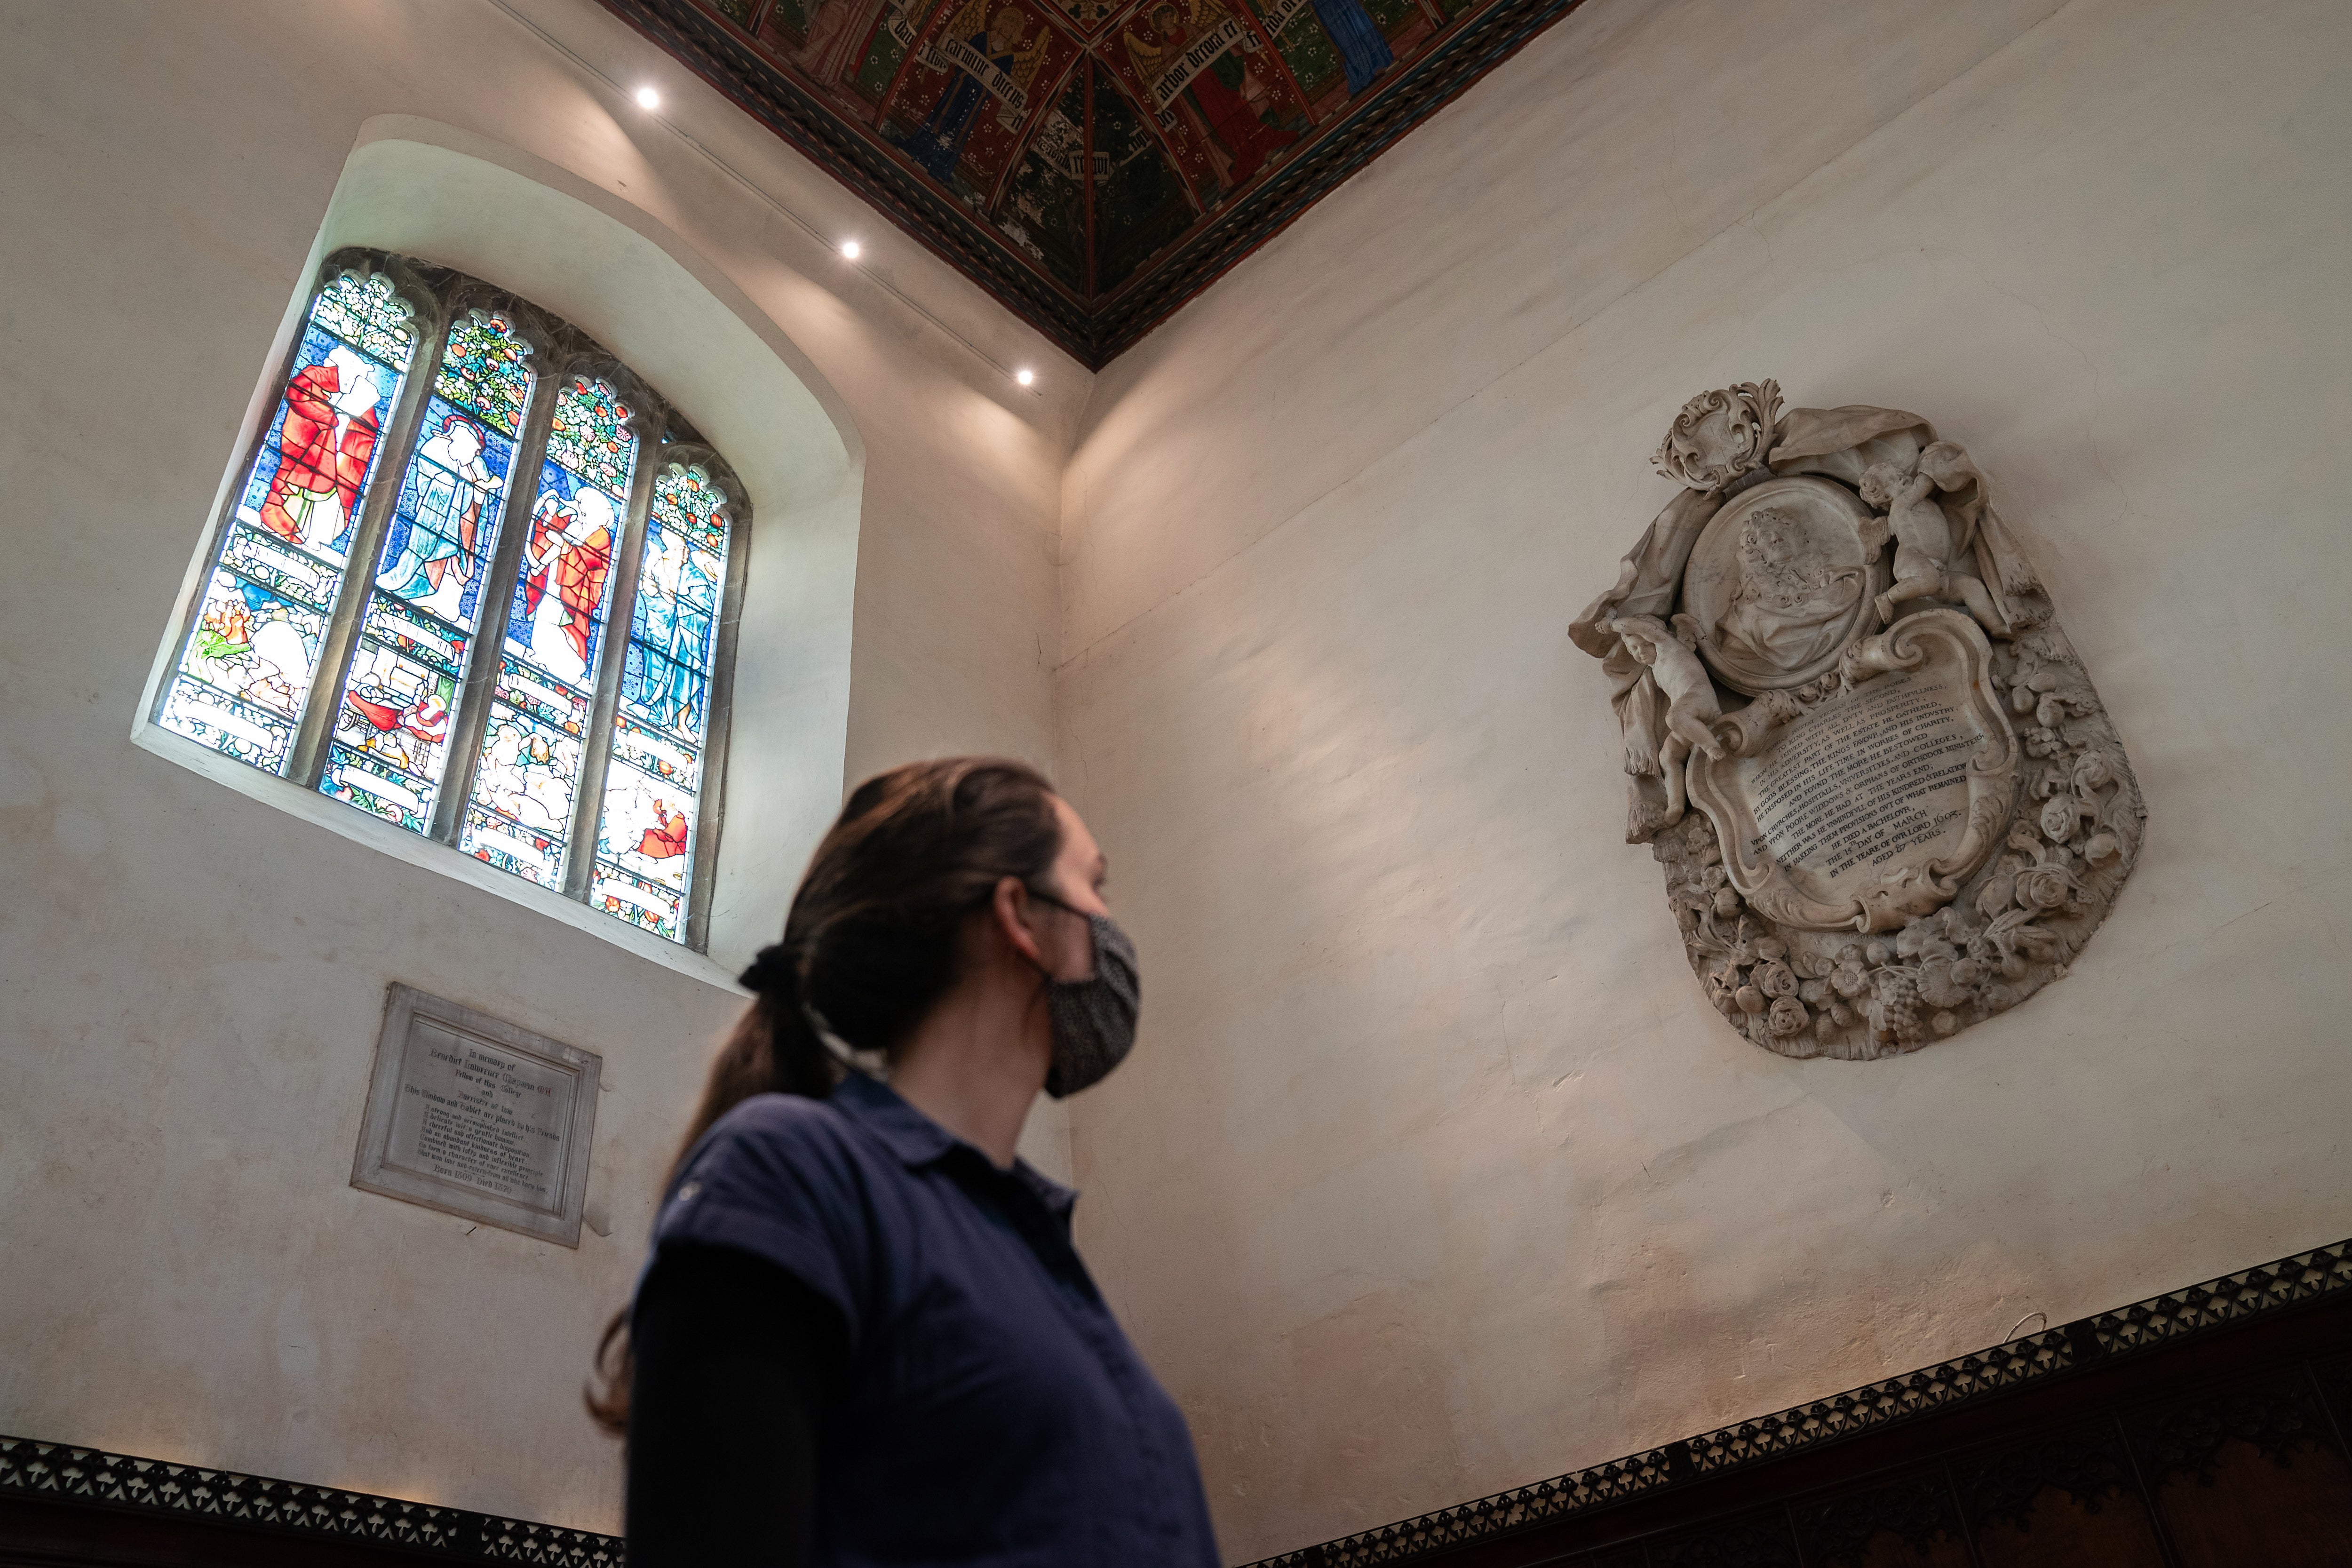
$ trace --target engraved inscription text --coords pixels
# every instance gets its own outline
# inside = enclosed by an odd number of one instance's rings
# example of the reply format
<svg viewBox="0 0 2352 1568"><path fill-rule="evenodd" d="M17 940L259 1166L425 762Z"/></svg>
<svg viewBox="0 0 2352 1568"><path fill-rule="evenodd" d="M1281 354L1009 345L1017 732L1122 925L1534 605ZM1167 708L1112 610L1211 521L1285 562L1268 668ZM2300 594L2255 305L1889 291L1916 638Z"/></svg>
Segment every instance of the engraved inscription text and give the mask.
<svg viewBox="0 0 2352 1568"><path fill-rule="evenodd" d="M544 1209L560 1207L565 1166L564 1148L577 1079L562 1068L419 1018L411 1034L401 1073L386 1163Z"/></svg>
<svg viewBox="0 0 2352 1568"><path fill-rule="evenodd" d="M1970 757L1983 742L1965 707L1966 690L1927 673L1883 676L1790 724L1768 754L1740 765L1740 776L1759 829L1750 847L1787 865L1834 880L1858 867L1875 868L1963 830L1967 813L1966 779Z"/></svg>

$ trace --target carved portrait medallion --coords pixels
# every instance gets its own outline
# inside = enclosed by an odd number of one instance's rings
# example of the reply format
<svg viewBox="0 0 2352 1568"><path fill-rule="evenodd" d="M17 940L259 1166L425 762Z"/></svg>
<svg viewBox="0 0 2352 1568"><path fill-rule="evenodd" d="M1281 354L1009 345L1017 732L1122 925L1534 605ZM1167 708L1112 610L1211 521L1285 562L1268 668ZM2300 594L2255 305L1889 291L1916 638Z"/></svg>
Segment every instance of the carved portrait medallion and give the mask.
<svg viewBox="0 0 2352 1568"><path fill-rule="evenodd" d="M1812 475L1769 479L1742 492L1715 515L1698 537L1684 576L1684 608L1697 629L1696 649L1720 680L1744 694L1802 685L1834 668L1844 647L1872 626L1874 598L1887 584L1880 559L1887 527L1851 489Z"/></svg>
<svg viewBox="0 0 2352 1568"><path fill-rule="evenodd" d="M1868 406L1781 410L1777 385L1766 381L1700 395L1685 406L1658 452L1659 471L1684 486L1622 563L1616 584L1570 626L1570 638L1602 662L1622 737L1630 841L1652 846L1689 960L1709 1002L1740 1035L1781 1055L1864 1059L1905 1053L2015 1005L2065 972L2113 904L2139 849L2145 808L2120 742L2035 574L1990 504L1987 480L1966 453L1914 414Z"/></svg>

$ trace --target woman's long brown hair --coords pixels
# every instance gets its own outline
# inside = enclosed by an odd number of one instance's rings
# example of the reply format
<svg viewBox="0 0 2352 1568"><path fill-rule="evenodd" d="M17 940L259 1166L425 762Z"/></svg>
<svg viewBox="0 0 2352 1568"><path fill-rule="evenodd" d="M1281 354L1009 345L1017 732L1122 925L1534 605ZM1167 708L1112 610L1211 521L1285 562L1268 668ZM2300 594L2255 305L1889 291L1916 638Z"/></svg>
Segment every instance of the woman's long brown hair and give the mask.
<svg viewBox="0 0 2352 1568"><path fill-rule="evenodd" d="M781 943L763 952L744 980L760 993L721 1046L670 1173L672 1178L708 1130L737 1104L759 1093L780 1092L822 1098L830 1094L841 1072L816 1030L812 1012L838 1037L859 1049L890 1052L956 979L957 937L965 917L987 902L1003 876L1033 885L1045 875L1062 848L1051 784L1034 769L1010 760L965 757L902 765L860 784L818 847L793 900ZM588 1411L610 1433L625 1432L633 1369L625 1307L607 1325L595 1355L603 1386L586 1392Z"/></svg>

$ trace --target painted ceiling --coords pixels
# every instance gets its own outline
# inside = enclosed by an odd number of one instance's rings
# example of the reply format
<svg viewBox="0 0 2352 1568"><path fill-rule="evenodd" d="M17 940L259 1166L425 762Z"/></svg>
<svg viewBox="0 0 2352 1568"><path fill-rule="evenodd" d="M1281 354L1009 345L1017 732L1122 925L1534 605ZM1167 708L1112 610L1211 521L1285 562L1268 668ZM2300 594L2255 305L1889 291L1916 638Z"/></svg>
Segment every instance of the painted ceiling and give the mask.
<svg viewBox="0 0 2352 1568"><path fill-rule="evenodd" d="M1573 6L1577 0L605 0L602 2L1092 368L1108 362L1468 84Z"/></svg>

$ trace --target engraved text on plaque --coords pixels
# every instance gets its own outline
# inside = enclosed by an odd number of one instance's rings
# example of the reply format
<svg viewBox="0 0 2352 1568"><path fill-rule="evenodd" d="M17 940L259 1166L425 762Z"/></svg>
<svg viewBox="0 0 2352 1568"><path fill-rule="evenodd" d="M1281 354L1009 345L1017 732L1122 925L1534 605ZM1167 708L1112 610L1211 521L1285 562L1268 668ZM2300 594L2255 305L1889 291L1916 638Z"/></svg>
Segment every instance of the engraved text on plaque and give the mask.
<svg viewBox="0 0 2352 1568"><path fill-rule="evenodd" d="M352 1184L576 1247L601 1065L597 1056L397 984L391 992Z"/></svg>
<svg viewBox="0 0 2352 1568"><path fill-rule="evenodd" d="M1967 765L1983 741L1967 709L1966 692L1937 673L1883 676L1841 701L1826 703L1783 730L1767 755L1742 761L1738 772L1759 830L1750 843L1783 864L1806 869L1832 883L1859 866L1880 868L1907 851L1958 841L1967 821Z"/></svg>

